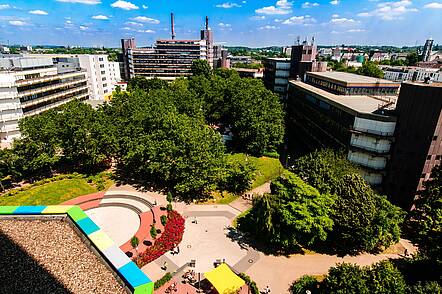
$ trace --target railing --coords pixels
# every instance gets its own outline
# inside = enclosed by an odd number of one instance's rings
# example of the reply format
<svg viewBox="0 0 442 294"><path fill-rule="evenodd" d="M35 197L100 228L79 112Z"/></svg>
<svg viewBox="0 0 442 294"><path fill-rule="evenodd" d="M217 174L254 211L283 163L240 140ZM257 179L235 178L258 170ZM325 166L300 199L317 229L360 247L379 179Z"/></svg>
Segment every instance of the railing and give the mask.
<svg viewBox="0 0 442 294"><path fill-rule="evenodd" d="M59 97L63 96L77 92L81 90L87 90L89 86L85 85L84 86L57 93L47 96L40 98L35 99L24 102L22 102L22 107L24 108L33 105L43 102L58 98Z"/></svg>
<svg viewBox="0 0 442 294"><path fill-rule="evenodd" d="M74 85L80 83L87 82L87 79L85 78L83 79L81 79L66 83L61 83L49 86L43 87L38 88L26 91L20 92L18 93L17 97L19 97L19 98L35 94L42 93L47 91L56 89L68 86Z"/></svg>
<svg viewBox="0 0 442 294"><path fill-rule="evenodd" d="M18 87L21 86L28 85L37 83L42 82L55 80L65 78L76 76L81 74L85 74L84 70L79 72L75 72L62 74L52 75L50 75L38 78L32 79L18 80L17 79L15 83Z"/></svg>
<svg viewBox="0 0 442 294"><path fill-rule="evenodd" d="M81 99L81 98L89 95L89 93L84 93L86 94L83 94L65 99L56 103L47 105L25 113L24 114L25 117L35 115L47 110L57 107L75 99Z"/></svg>

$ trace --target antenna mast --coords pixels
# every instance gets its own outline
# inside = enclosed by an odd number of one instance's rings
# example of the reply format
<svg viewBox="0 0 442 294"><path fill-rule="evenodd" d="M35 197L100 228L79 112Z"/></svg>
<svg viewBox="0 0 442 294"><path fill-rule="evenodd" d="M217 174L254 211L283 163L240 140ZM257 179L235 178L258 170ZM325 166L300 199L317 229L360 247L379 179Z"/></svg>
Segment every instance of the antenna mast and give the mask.
<svg viewBox="0 0 442 294"><path fill-rule="evenodd" d="M174 40L176 36L175 33L174 15L175 14L171 13L171 36L172 40Z"/></svg>

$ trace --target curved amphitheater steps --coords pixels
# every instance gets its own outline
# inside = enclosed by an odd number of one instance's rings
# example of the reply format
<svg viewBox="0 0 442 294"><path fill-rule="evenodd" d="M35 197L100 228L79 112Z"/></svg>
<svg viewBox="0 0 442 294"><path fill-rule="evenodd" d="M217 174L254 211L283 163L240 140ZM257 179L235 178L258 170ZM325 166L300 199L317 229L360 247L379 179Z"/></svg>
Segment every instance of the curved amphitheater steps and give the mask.
<svg viewBox="0 0 442 294"><path fill-rule="evenodd" d="M102 199L100 205L98 206L105 206L105 204L125 204L130 205L137 208L139 211L138 215L142 212L150 211L151 207L142 201L137 200L137 199L130 198L123 196L119 197L115 197L118 195L111 197L106 197L106 196Z"/></svg>

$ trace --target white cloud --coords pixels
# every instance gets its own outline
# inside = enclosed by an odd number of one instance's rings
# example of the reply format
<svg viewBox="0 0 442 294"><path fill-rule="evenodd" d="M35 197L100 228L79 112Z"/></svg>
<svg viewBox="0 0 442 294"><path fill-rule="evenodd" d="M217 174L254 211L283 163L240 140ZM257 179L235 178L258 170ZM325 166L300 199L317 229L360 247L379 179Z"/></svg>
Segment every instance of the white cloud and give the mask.
<svg viewBox="0 0 442 294"><path fill-rule="evenodd" d="M96 15L91 17L93 18L91 19L100 20L107 20L110 18L104 15Z"/></svg>
<svg viewBox="0 0 442 294"><path fill-rule="evenodd" d="M228 2L224 2L226 3L217 4L216 7L221 8L228 9L236 7L240 7L242 6L236 3Z"/></svg>
<svg viewBox="0 0 442 294"><path fill-rule="evenodd" d="M358 22L353 19L341 18L332 18L330 21L330 23L340 25L349 25L357 23Z"/></svg>
<svg viewBox="0 0 442 294"><path fill-rule="evenodd" d="M85 31L89 29L89 27L81 25L79 27L80 30Z"/></svg>
<svg viewBox="0 0 442 294"><path fill-rule="evenodd" d="M137 30L138 33L155 33L155 31L153 30L148 29L146 30Z"/></svg>
<svg viewBox="0 0 442 294"><path fill-rule="evenodd" d="M132 3L127 1L121 0L119 0L111 4L111 7L118 8L125 10L134 10L139 9L139 7Z"/></svg>
<svg viewBox="0 0 442 294"><path fill-rule="evenodd" d="M334 5L338 5L339 4L339 0L333 0L329 2L331 3L329 4Z"/></svg>
<svg viewBox="0 0 442 294"><path fill-rule="evenodd" d="M283 15L290 14L292 11L292 2L288 2L288 0L280 0L276 2L275 6L269 6L260 8L255 10L256 14L276 15Z"/></svg>
<svg viewBox="0 0 442 294"><path fill-rule="evenodd" d="M289 25L308 25L316 22L316 20L310 16L308 15L304 15L306 16L294 16L282 21L282 24Z"/></svg>
<svg viewBox="0 0 442 294"><path fill-rule="evenodd" d="M231 27L231 24L226 23L222 23L222 22L217 25L222 28L226 28Z"/></svg>
<svg viewBox="0 0 442 294"><path fill-rule="evenodd" d="M55 0L59 2L70 3L78 3L82 4L93 5L99 4L102 2L99 0Z"/></svg>
<svg viewBox="0 0 442 294"><path fill-rule="evenodd" d="M275 30L279 29L279 27L270 25L264 25L266 26L262 26L257 29L261 30Z"/></svg>
<svg viewBox="0 0 442 294"><path fill-rule="evenodd" d="M7 9L13 8L8 4L0 4L0 10Z"/></svg>
<svg viewBox="0 0 442 294"><path fill-rule="evenodd" d="M33 10L29 11L30 14L39 15L48 15L48 12L47 12L43 10Z"/></svg>
<svg viewBox="0 0 442 294"><path fill-rule="evenodd" d="M356 14L360 17L376 17L380 18L384 20L392 20L399 19L403 18L403 15L410 12L415 12L419 11L416 8L410 7L412 5L412 1L408 0L400 0L402 1L390 2L383 2L378 4L376 9L372 11L367 12L363 12Z"/></svg>
<svg viewBox="0 0 442 294"><path fill-rule="evenodd" d="M25 26L29 24L25 22L20 20L10 20L9 23L10 25L17 26Z"/></svg>
<svg viewBox="0 0 442 294"><path fill-rule="evenodd" d="M144 25L141 23L130 21L128 22L126 22L126 24L132 26L141 27Z"/></svg>
<svg viewBox="0 0 442 294"><path fill-rule="evenodd" d="M252 20L265 20L266 18L266 16L265 15L257 16L256 15L249 18Z"/></svg>
<svg viewBox="0 0 442 294"><path fill-rule="evenodd" d="M154 24L159 24L160 22L159 20L143 16L138 16L134 18L131 19L136 21L139 22Z"/></svg>
<svg viewBox="0 0 442 294"><path fill-rule="evenodd" d="M349 33L355 33L366 32L366 30L364 29L350 29L346 31Z"/></svg>
<svg viewBox="0 0 442 294"><path fill-rule="evenodd" d="M441 3L437 2L431 2L433 3L429 3L424 6L424 8L431 9L442 9L442 1Z"/></svg>
<svg viewBox="0 0 442 294"><path fill-rule="evenodd" d="M143 4L142 7L144 9L148 9L148 6Z"/></svg>
<svg viewBox="0 0 442 294"><path fill-rule="evenodd" d="M332 18L338 18L340 16L338 14L334 14L333 13Z"/></svg>
<svg viewBox="0 0 442 294"><path fill-rule="evenodd" d="M302 8L310 8L319 6L319 3L315 2L305 2L302 4Z"/></svg>

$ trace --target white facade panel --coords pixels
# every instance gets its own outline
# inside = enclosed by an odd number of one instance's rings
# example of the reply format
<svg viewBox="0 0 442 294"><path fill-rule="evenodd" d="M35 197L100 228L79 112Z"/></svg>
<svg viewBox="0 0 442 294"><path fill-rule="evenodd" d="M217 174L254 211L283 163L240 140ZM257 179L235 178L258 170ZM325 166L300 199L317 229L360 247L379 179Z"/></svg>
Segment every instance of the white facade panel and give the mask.
<svg viewBox="0 0 442 294"><path fill-rule="evenodd" d="M371 137L366 135L360 134L352 134L350 143L352 147L353 146L364 149L370 151L381 153L385 153L389 152L391 146L391 142L390 140Z"/></svg>
<svg viewBox="0 0 442 294"><path fill-rule="evenodd" d="M355 119L353 128L358 131L386 136L392 136L394 133L396 122L386 122L356 117Z"/></svg>
<svg viewBox="0 0 442 294"><path fill-rule="evenodd" d="M378 170L381 170L385 168L386 164L387 161L385 157L380 156L376 156L371 154L361 152L353 151L350 150L348 154L348 160L356 164Z"/></svg>

